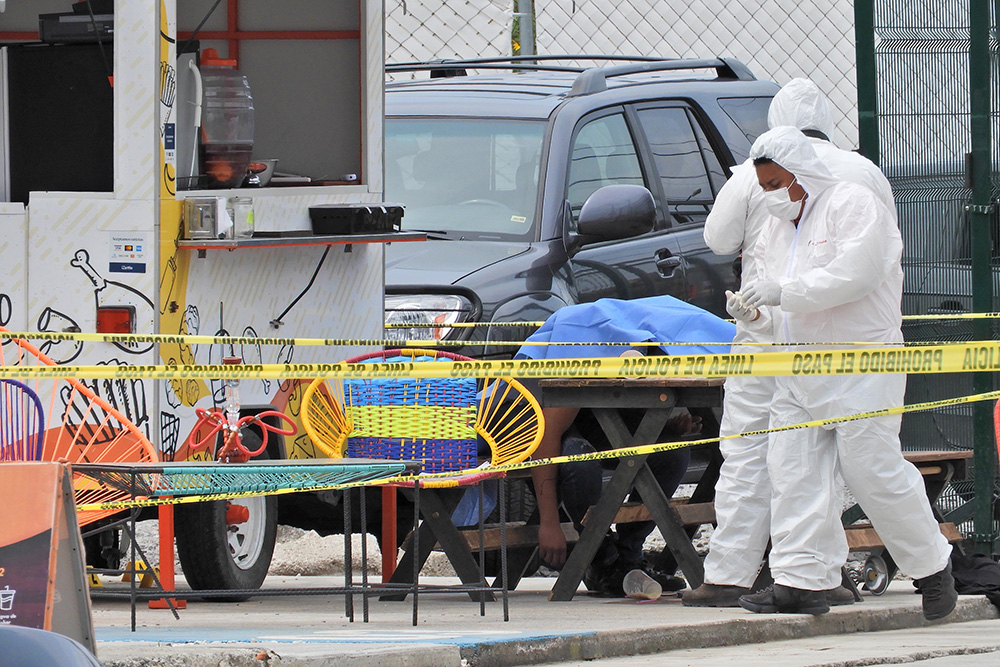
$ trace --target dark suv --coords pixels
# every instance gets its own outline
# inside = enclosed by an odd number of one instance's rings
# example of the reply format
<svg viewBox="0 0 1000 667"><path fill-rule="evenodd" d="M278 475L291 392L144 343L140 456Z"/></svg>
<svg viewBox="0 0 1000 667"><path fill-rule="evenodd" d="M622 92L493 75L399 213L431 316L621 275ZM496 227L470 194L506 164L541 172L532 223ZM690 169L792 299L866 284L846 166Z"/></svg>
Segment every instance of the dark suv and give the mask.
<svg viewBox="0 0 1000 667"><path fill-rule="evenodd" d="M523 340L531 330L513 327L432 328L435 323L541 321L563 306L608 297L628 299L668 293L724 316L724 290L733 286L732 259L714 255L704 244L701 228L732 165L745 159L755 138L766 129L766 112L777 85L756 79L743 63L726 58L698 60L575 56L573 61L606 61L600 68L565 65L566 57L453 61L387 66L390 77L409 72L430 72L430 78L386 84L385 199L405 204L404 229L426 231L427 243L390 245L386 253L386 323L424 325L386 331L395 338L468 340L461 352L474 356L510 356L516 349L491 342ZM652 193L655 213L644 220L631 216ZM589 197L608 186L597 198L602 201L581 212Z"/></svg>

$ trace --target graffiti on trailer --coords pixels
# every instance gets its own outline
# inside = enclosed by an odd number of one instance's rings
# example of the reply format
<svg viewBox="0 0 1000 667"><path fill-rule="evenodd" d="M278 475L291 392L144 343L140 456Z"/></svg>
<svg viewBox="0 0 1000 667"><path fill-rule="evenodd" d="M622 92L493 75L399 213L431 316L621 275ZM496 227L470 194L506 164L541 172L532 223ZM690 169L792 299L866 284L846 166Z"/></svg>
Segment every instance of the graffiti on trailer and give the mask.
<svg viewBox="0 0 1000 667"><path fill-rule="evenodd" d="M153 322L155 307L152 301L142 293L131 287L120 282L107 280L92 266L88 250L78 249L70 261L70 265L80 269L90 281L94 289L96 307L111 306L132 308L135 324ZM132 354L139 354L147 352L153 348L153 342L114 342L116 346L125 352Z"/></svg>
<svg viewBox="0 0 1000 667"><path fill-rule="evenodd" d="M101 380L79 380L80 384L84 385L105 401L133 424L149 438L151 425L146 398L144 381L137 379L103 379ZM93 444L103 444L113 440L121 434L117 419L111 416L98 404L83 403L77 398L78 394L68 383L60 389L64 411L63 420L67 425L75 428L79 425L85 426L77 431L84 436ZM124 367L131 365L116 359L97 364Z"/></svg>

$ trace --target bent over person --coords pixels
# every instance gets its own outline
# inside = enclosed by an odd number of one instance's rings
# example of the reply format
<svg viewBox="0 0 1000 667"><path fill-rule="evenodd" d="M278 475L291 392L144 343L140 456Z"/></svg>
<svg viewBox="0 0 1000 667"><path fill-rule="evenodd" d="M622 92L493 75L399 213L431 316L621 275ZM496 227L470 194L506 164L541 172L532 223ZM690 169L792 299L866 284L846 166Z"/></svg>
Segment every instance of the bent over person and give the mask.
<svg viewBox="0 0 1000 667"><path fill-rule="evenodd" d="M808 139L794 127L777 127L759 137L750 151L771 219L759 242L757 276L749 277L741 298L748 309L770 306L776 342L815 343L805 349L834 349L823 342L857 341L882 346L901 343L902 240L892 215L869 189L836 179L820 161ZM839 505L835 501L835 469L840 473L902 571L915 579L923 599L923 615L930 621L952 613L957 600L949 559L951 550L932 513L919 472L903 458L899 440L900 415L892 415L771 434L766 462L772 486L770 567L776 584L768 590L740 597L741 606L756 613L825 613L830 609L824 591L836 587L847 552L841 533ZM906 378L903 374L777 377L769 424L775 428L902 405Z"/></svg>
<svg viewBox="0 0 1000 667"><path fill-rule="evenodd" d="M555 312L516 354L516 358L618 357L624 348L614 343L656 342L643 347L647 354L671 354L726 353L736 330L733 325L700 308L667 295L630 300L608 299L567 306ZM539 554L547 565L559 569L567 558L567 544L560 525L560 505L580 532L582 520L589 507L597 502L602 490L602 467L599 461L579 461L532 468L532 479L539 512ZM620 524L606 536L583 578L590 593L608 597L624 597L623 578L630 570L639 569L658 582L664 591L673 592L687 587L683 579L653 566L643 556L643 542L656 526L652 521ZM567 407L543 407L545 431L534 458L587 454L610 446L590 413ZM686 473L691 453L687 448L652 453L646 461L665 495L670 498ZM684 411L668 420L657 441L672 441L701 431L700 420ZM630 428L635 428L643 412L635 408L622 415ZM538 384L528 379L523 383L531 392L538 392Z"/></svg>

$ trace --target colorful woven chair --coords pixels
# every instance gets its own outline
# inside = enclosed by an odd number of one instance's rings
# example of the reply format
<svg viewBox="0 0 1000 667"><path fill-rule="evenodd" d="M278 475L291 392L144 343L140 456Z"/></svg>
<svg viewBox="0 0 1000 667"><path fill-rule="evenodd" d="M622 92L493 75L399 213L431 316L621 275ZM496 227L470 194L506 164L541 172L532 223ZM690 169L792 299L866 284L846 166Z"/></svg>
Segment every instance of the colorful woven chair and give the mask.
<svg viewBox="0 0 1000 667"><path fill-rule="evenodd" d="M383 379L315 380L310 385L303 396L302 421L312 442L329 457L353 457L420 461L422 474L463 471L467 474L441 478L419 479L398 486L432 489L474 485L486 479L503 477L503 473L491 470L494 465L524 461L534 452L541 438L544 420L537 400L514 379L397 378ZM472 359L441 351L408 349L380 351L349 359L347 363L414 362ZM423 561L416 545L410 545L414 555L413 593L417 593L418 570ZM478 467L479 442L484 442L490 450L489 462ZM465 584L471 584L471 572L461 570L454 552L448 554ZM505 616L507 597L505 572L501 571ZM421 512L417 493L414 538ZM500 492L501 530L505 522L504 502ZM383 517L383 546L396 543L384 536L387 522ZM477 583L485 587L480 558ZM457 529L449 522L443 529L457 537ZM506 540L501 539L501 559L505 564Z"/></svg>
<svg viewBox="0 0 1000 667"><path fill-rule="evenodd" d="M146 435L133 421L80 380L60 378L55 380L42 379L18 383L33 394L38 402L38 420L41 427L41 413L48 415L48 423L44 426L40 446L9 448L0 445L0 462L30 460L98 463L153 462L158 461L158 453ZM26 340L2 336L7 330L0 327L0 365L17 366L52 366L56 363ZM75 473L73 478L76 505L129 500L127 491ZM84 526L117 513L117 510L93 510L78 512L79 525ZM111 395L126 395L128 391L116 392L115 381L105 381L105 390ZM126 410L134 411L135 406L121 406ZM5 414L8 408L5 404L0 414Z"/></svg>
<svg viewBox="0 0 1000 667"><path fill-rule="evenodd" d="M42 437L44 429L44 412L39 398L35 392L26 385L16 380L0 379L0 462L9 461L39 461L42 453Z"/></svg>

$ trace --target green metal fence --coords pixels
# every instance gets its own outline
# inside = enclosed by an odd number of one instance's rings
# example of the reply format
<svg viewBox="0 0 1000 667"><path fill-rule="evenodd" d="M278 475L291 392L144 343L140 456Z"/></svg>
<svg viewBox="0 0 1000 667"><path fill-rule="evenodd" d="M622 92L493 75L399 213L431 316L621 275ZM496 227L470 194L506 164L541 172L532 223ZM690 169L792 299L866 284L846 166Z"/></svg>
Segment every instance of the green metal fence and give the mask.
<svg viewBox="0 0 1000 667"><path fill-rule="evenodd" d="M856 0L856 23L860 145L862 153L880 164L893 186L904 244L904 315L1000 311L1000 254L997 210L999 150L990 140L998 134L997 33L1000 0ZM971 479L955 483L942 504L980 552L997 553L996 451L993 434L992 406L980 403L906 415L900 435L905 449L970 449L974 451ZM993 390L997 374L980 373L909 377L906 403L935 400ZM944 320L904 326L906 340L942 341L1000 339L1000 325L984 320L971 323Z"/></svg>

